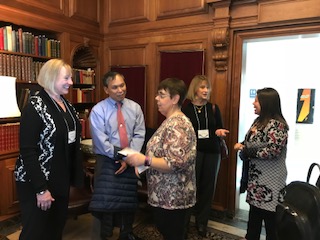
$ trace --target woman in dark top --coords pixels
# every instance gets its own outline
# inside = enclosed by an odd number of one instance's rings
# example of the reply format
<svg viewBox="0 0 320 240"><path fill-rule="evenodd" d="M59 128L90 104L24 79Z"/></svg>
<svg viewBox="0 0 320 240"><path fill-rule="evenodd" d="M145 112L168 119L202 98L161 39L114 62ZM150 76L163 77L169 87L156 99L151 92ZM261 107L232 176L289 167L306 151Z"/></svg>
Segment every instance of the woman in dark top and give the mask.
<svg viewBox="0 0 320 240"><path fill-rule="evenodd" d="M197 202L194 210L196 224L199 235L205 236L207 232L207 225L210 213L212 199L215 191L216 183L221 161L219 142L219 137L225 137L229 130L223 129L223 125L220 111L218 106L214 104L214 110L212 104L208 100L210 97L210 84L207 78L202 75L197 75L192 80L189 87L187 97L191 102L182 110L186 116L190 118L197 136L197 147L196 170L197 198ZM188 226L189 217L186 221Z"/></svg>
<svg viewBox="0 0 320 240"><path fill-rule="evenodd" d="M15 175L17 188L20 204L22 219L22 231L19 238L21 240L39 240L48 239L57 240L62 239L62 233L67 217L69 193L69 188L71 184L77 187L82 186L84 175L83 177L82 161L80 151L80 138L81 126L75 110L69 102L62 95L68 94L69 88L72 84L72 71L70 66L60 59L52 59L45 63L41 69L37 81L42 88L36 95L32 96L23 111L20 121L20 154L16 162Z"/></svg>

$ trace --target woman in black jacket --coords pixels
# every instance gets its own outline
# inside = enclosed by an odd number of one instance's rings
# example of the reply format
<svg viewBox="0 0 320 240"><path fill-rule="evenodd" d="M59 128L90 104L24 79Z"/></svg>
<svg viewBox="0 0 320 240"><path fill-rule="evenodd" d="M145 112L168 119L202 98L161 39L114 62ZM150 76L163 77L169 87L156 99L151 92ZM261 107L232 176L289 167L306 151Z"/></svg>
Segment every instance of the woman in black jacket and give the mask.
<svg viewBox="0 0 320 240"><path fill-rule="evenodd" d="M67 216L69 197L69 188L71 184L77 187L81 187L84 179L80 149L80 138L81 128L79 120L75 110L69 102L62 95L68 94L69 88L73 83L72 80L72 68L62 60L58 59L52 59L45 63L41 69L37 81L42 88L38 93L31 97L25 108L23 109L20 121L20 154L16 162L15 175L17 188L20 204L22 219L22 230L19 240L39 240L48 239L57 240L62 239L62 234Z"/></svg>

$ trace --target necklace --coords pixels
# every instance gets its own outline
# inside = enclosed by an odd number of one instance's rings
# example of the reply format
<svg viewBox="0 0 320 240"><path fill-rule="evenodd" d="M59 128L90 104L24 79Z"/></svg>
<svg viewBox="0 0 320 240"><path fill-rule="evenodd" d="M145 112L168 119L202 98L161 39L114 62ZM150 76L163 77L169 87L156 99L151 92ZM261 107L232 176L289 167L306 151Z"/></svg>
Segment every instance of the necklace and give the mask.
<svg viewBox="0 0 320 240"><path fill-rule="evenodd" d="M194 105L197 110L198 113L201 113L202 109L204 106L205 105L200 106Z"/></svg>

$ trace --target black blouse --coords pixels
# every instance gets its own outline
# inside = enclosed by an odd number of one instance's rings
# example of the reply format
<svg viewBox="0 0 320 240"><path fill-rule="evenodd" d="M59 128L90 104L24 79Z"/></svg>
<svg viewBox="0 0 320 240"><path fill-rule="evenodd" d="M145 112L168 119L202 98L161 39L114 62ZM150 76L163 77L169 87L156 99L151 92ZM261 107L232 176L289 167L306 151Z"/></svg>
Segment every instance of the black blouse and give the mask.
<svg viewBox="0 0 320 240"><path fill-rule="evenodd" d="M199 112L196 107L191 103L190 103L185 107L182 110L187 117L189 117L190 121L191 121L197 136L197 150L203 152L220 153L219 142L219 138L214 134L217 129L223 128L222 120L220 110L218 106L219 105L215 105L215 114L213 111L212 104L208 102ZM208 127L209 133L209 138L199 139L198 130L203 130Z"/></svg>

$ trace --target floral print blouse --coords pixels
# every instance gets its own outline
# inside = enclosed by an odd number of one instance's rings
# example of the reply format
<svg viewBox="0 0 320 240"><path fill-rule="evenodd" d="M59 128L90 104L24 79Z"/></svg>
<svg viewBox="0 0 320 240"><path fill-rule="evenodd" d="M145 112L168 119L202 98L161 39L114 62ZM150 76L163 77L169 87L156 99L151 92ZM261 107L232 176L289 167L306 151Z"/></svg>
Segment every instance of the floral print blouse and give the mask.
<svg viewBox="0 0 320 240"><path fill-rule="evenodd" d="M263 130L257 130L253 125L248 132L244 143L250 156L249 160L248 181L246 201L251 205L269 211L275 212L277 204L283 201L283 190L286 184L287 172L285 160L286 160L287 147L288 131L286 125L275 119L271 119Z"/></svg>
<svg viewBox="0 0 320 240"><path fill-rule="evenodd" d="M150 139L147 145L146 155L153 157L162 157L167 161L171 171L166 173L160 172L154 169L150 168L147 171L148 195L148 203L152 206L170 210L175 209L184 209L189 208L195 205L196 199L195 161L196 157L196 136L192 125L188 118L184 115L176 115L165 120Z"/></svg>

